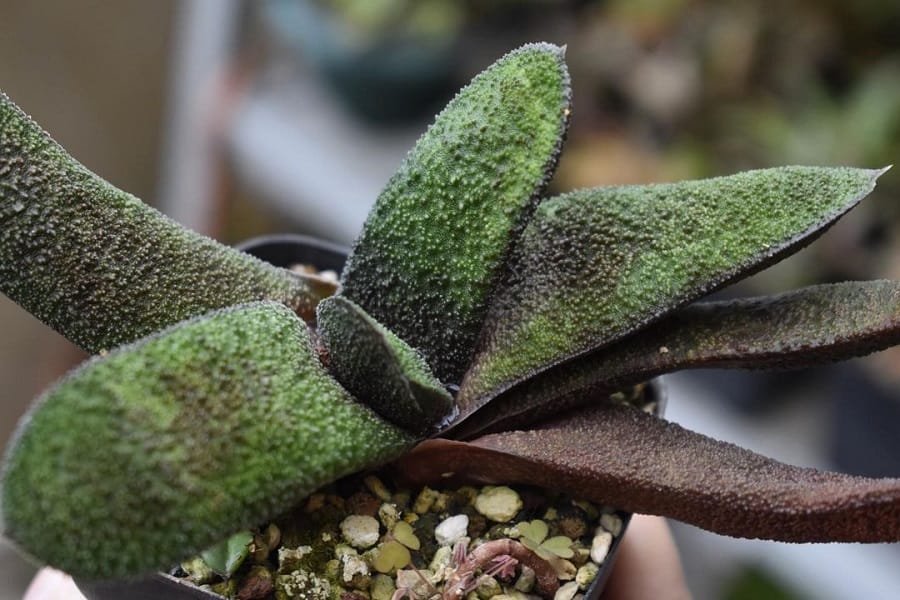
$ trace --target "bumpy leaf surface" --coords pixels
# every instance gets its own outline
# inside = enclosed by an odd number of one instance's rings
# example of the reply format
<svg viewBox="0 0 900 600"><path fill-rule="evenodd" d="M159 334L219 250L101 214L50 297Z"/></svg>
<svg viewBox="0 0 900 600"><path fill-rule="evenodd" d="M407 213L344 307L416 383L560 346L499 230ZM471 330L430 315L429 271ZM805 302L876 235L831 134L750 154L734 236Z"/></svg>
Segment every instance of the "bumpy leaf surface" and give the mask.
<svg viewBox="0 0 900 600"><path fill-rule="evenodd" d="M871 191L881 171L840 168L789 167L740 173L731 176L672 184L587 189L542 202L524 233L511 260L510 277L494 298L475 360L463 383L459 400L464 414L473 411L492 395L555 364L607 344L650 323L662 315L729 282L775 262L810 241Z"/></svg>
<svg viewBox="0 0 900 600"><path fill-rule="evenodd" d="M43 397L22 424L10 448L3 473L2 503L7 535L29 553L54 566L87 579L127 578L171 565L243 528L252 526L285 510L315 489L343 475L387 461L409 448L412 438L355 401L320 366L305 325L286 306L267 302L232 307L177 326L85 364Z"/></svg>
<svg viewBox="0 0 900 600"><path fill-rule="evenodd" d="M866 281L815 286L775 296L693 304L678 310L653 325L606 348L558 366L516 386L491 402L453 431L455 437L468 437L497 423L504 427L546 416L583 403L596 396L622 389L664 373L693 368L718 368L785 369L806 367L856 357L900 343L900 283L889 281Z"/></svg>
<svg viewBox="0 0 900 600"><path fill-rule="evenodd" d="M343 297L331 297L320 303L317 310L318 332L328 352L330 369L340 383L356 398L390 421L418 434L423 434L440 420L449 415L453 407L453 399L431 372L424 360L404 342L369 316L359 307Z"/></svg>
<svg viewBox="0 0 900 600"><path fill-rule="evenodd" d="M900 480L863 478L786 465L730 444L705 437L628 406L606 403L570 414L536 430L501 433L482 437L469 443L440 440L427 440L402 459L399 470L418 483L445 481L447 473L455 473L458 479L482 482L524 483L560 490L629 511L667 516L725 535L796 542L900 542Z"/></svg>
<svg viewBox="0 0 900 600"><path fill-rule="evenodd" d="M342 277L342 293L412 346L421 351L441 381L458 383L472 352L492 292L510 248L554 169L568 122L570 88L561 48L545 44L525 46L505 56L478 76L451 101L420 140L379 197L350 256Z"/></svg>
<svg viewBox="0 0 900 600"><path fill-rule="evenodd" d="M24 308L86 350L94 353L136 340L182 320L225 306L261 299L280 301L310 320L318 300L333 293L334 285L278 269L185 229L132 196L113 187L73 159L4 95L0 92L0 290Z"/></svg>

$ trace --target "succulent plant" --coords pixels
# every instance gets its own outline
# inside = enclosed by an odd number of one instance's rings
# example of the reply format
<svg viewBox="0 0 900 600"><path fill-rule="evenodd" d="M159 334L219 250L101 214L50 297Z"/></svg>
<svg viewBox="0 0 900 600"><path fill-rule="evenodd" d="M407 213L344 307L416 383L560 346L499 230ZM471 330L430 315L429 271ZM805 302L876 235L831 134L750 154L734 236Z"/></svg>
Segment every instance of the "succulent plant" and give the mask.
<svg viewBox="0 0 900 600"><path fill-rule="evenodd" d="M870 192L883 171L848 168L784 167L674 184L595 188L544 197L568 128L571 86L561 48L540 43L515 50L481 73L441 111L378 198L338 284L274 267L181 228L135 198L111 186L72 159L5 96L0 96L0 290L94 356L44 394L22 421L6 453L1 479L5 532L23 551L70 573L90 579L126 578L171 565L234 533L283 512L320 487L346 475L398 460L407 474L427 483L450 471L477 480L550 486L631 511L666 515L727 535L794 541L900 541L900 480L860 478L788 466L687 430L607 398L661 373L696 367L797 367L869 353L900 341L900 285L891 281L851 282L811 287L773 297L701 303L702 297L785 257L814 239Z"/></svg>

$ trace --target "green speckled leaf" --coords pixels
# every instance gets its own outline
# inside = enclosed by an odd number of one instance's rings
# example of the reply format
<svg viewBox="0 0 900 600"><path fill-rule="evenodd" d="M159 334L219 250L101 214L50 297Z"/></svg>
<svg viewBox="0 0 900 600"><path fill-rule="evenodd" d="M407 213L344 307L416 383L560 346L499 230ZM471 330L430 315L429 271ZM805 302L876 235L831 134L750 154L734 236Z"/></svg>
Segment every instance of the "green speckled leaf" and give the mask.
<svg viewBox="0 0 900 600"><path fill-rule="evenodd" d="M741 173L727 177L660 185L599 188L570 193L542 203L526 229L511 261L511 277L494 298L475 360L463 383L459 400L464 415L471 412L500 390L561 362L607 344L634 331L674 309L736 279L777 261L810 241L870 192L881 171L840 168L788 167Z"/></svg>
<svg viewBox="0 0 900 600"><path fill-rule="evenodd" d="M397 470L417 484L446 483L448 473L456 474L451 481L497 482L527 484L566 492L595 502L638 513L668 516L723 535L795 542L900 542L900 479L873 479L826 472L783 464L728 443L714 440L627 406L606 403L570 413L535 430L508 432L485 436L468 443L435 439L424 442L402 458Z"/></svg>
<svg viewBox="0 0 900 600"><path fill-rule="evenodd" d="M424 355L437 376L444 382L458 383L471 355L487 306L511 244L530 215L553 170L568 123L570 88L561 48L545 44L527 45L505 56L477 77L454 98L416 145L378 199L352 251L342 277L342 293Z"/></svg>
<svg viewBox="0 0 900 600"><path fill-rule="evenodd" d="M676 311L649 327L610 346L551 369L514 387L488 404L454 430L454 437L470 437L479 431L512 428L584 403L665 373L694 368L724 368L779 369L802 368L851 358L900 344L900 283L891 281L866 281L815 286L774 296L692 304Z"/></svg>
<svg viewBox="0 0 900 600"><path fill-rule="evenodd" d="M453 407L453 399L431 372L428 366L416 351L346 298L338 296L329 298L319 304L317 312L318 331L329 354L330 369L337 379L352 395L390 421L420 435L449 415Z"/></svg>
<svg viewBox="0 0 900 600"><path fill-rule="evenodd" d="M94 353L136 340L175 323L229 305L264 299L282 302L310 320L318 300L334 292L334 285L276 268L185 229L132 196L113 187L74 160L3 94L0 92L0 291L83 348Z"/></svg>
<svg viewBox="0 0 900 600"><path fill-rule="evenodd" d="M125 578L168 567L243 528L253 526L287 509L315 489L343 475L385 462L403 453L413 439L356 402L320 366L305 325L285 306L266 302L230 308L187 322L87 363L46 394L23 421L7 453L2 482L2 505L7 535L29 553L58 568L87 579Z"/></svg>

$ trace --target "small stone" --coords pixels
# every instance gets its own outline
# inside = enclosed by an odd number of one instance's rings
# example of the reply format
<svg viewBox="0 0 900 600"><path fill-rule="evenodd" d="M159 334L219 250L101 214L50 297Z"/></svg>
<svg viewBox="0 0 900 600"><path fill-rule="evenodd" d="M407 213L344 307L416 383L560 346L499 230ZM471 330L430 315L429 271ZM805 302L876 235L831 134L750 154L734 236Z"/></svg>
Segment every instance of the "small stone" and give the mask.
<svg viewBox="0 0 900 600"><path fill-rule="evenodd" d="M356 589L368 589L370 582L370 574L369 567L365 560L358 555L346 553L341 558L341 579L345 583Z"/></svg>
<svg viewBox="0 0 900 600"><path fill-rule="evenodd" d="M378 517L385 529L390 531L401 519L401 513L395 504L386 502L381 505L378 510Z"/></svg>
<svg viewBox="0 0 900 600"><path fill-rule="evenodd" d="M383 574L378 574L373 578L369 589L371 600L391 600L391 599L396 589L393 578Z"/></svg>
<svg viewBox="0 0 900 600"><path fill-rule="evenodd" d="M554 600L573 600L574 597L579 590L578 582L572 581L563 585L559 588L554 596Z"/></svg>
<svg viewBox="0 0 900 600"><path fill-rule="evenodd" d="M181 563L181 567L188 575L187 579L196 585L201 585L211 582L215 577L214 571L205 563L201 557L197 556Z"/></svg>
<svg viewBox="0 0 900 600"><path fill-rule="evenodd" d="M534 570L526 565L521 565L520 569L521 572L514 585L515 590L525 593L531 592L534 586L536 579L536 574Z"/></svg>
<svg viewBox="0 0 900 600"><path fill-rule="evenodd" d="M379 523L374 517L362 515L350 515L341 522L340 527L343 536L346 542L357 548L364 549L372 546L379 541L380 529Z"/></svg>
<svg viewBox="0 0 900 600"><path fill-rule="evenodd" d="M487 518L497 522L505 523L511 520L523 508L523 503L518 493L506 486L485 486L475 500L475 507L477 511Z"/></svg>
<svg viewBox="0 0 900 600"><path fill-rule="evenodd" d="M308 600L330 600L332 593L331 586L328 581L304 570L300 570L289 573L277 575L275 583L275 594L276 600L286 600L296 598L304 598Z"/></svg>
<svg viewBox="0 0 900 600"><path fill-rule="evenodd" d="M263 600L273 593L275 588L273 575L269 569L263 566L256 566L251 568L247 575L241 580L234 597L238 600Z"/></svg>
<svg viewBox="0 0 900 600"><path fill-rule="evenodd" d="M553 556L549 562L554 570L558 578L562 581L569 581L574 580L577 573L577 569L571 561Z"/></svg>
<svg viewBox="0 0 900 600"><path fill-rule="evenodd" d="M475 591L480 600L488 600L502 593L503 590L500 584L494 577L487 575L483 575L477 579Z"/></svg>
<svg viewBox="0 0 900 600"><path fill-rule="evenodd" d="M287 572L296 570L302 568L303 559L313 551L311 546L306 545L293 548L283 546L278 549L278 558L279 572Z"/></svg>
<svg viewBox="0 0 900 600"><path fill-rule="evenodd" d="M600 565L602 565L608 553L613 540L613 535L609 532L601 528L598 528L592 541L590 554L591 560Z"/></svg>
<svg viewBox="0 0 900 600"><path fill-rule="evenodd" d="M449 573L453 553L453 549L449 546L442 546L437 549L428 566L428 567L435 575L439 582L444 581Z"/></svg>
<svg viewBox="0 0 900 600"><path fill-rule="evenodd" d="M580 590L585 591L590 584L594 581L599 571L599 567L594 562L589 562L579 568L575 578L575 580L578 584Z"/></svg>
<svg viewBox="0 0 900 600"><path fill-rule="evenodd" d="M438 492L426 486L420 491L413 504L412 510L421 516L429 511L437 498Z"/></svg>
<svg viewBox="0 0 900 600"><path fill-rule="evenodd" d="M397 589L408 589L417 597L426 597L430 589L431 585L430 581L433 575L429 570L425 569L418 570L408 569L402 569L397 571L395 583Z"/></svg>
<svg viewBox="0 0 900 600"><path fill-rule="evenodd" d="M452 501L451 495L442 492L438 492L429 510L434 513L443 513L448 511Z"/></svg>
<svg viewBox="0 0 900 600"><path fill-rule="evenodd" d="M608 531L615 537L620 536L623 528L623 521L617 514L603 514L600 519L601 526Z"/></svg>
<svg viewBox="0 0 900 600"><path fill-rule="evenodd" d="M584 519L579 516L571 514L567 514L559 519L556 524L558 529L561 534L575 540L585 535L588 530L587 524Z"/></svg>
<svg viewBox="0 0 900 600"><path fill-rule="evenodd" d="M465 514L450 516L437 525L434 532L435 538L439 545L444 546L451 546L467 535L469 519Z"/></svg>
<svg viewBox="0 0 900 600"><path fill-rule="evenodd" d="M552 521L557 519L559 515L558 510L553 507L548 507L543 515L543 519L547 521Z"/></svg>
<svg viewBox="0 0 900 600"><path fill-rule="evenodd" d="M369 475L364 478L363 482L367 489L375 496L384 502L387 502L391 500L391 492L383 482L377 476Z"/></svg>

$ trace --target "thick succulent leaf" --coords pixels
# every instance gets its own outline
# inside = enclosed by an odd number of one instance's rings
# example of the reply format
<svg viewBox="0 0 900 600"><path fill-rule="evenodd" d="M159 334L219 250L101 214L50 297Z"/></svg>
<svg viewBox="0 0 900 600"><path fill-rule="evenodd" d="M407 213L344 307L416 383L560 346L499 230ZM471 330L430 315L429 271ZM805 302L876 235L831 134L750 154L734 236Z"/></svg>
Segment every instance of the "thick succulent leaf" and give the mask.
<svg viewBox="0 0 900 600"><path fill-rule="evenodd" d="M356 398L390 421L410 431L421 434L450 414L453 407L453 399L431 372L425 361L416 351L346 298L337 296L329 298L320 303L317 310L319 335L328 353L330 370L341 384Z"/></svg>
<svg viewBox="0 0 900 600"><path fill-rule="evenodd" d="M317 488L341 476L395 458L412 444L411 437L353 400L320 366L305 325L284 305L266 302L233 307L187 322L87 363L45 395L22 423L6 455L2 481L2 507L7 535L27 552L45 562L86 579L125 578L166 567L217 542L237 530L254 525L285 510Z"/></svg>
<svg viewBox="0 0 900 600"><path fill-rule="evenodd" d="M7 97L0 92L0 291L89 352L97 352L130 342L175 323L229 305L264 299L279 301L311 320L317 300L334 292L334 284L275 268L185 229L132 196L113 187L73 159Z"/></svg>
<svg viewBox="0 0 900 600"><path fill-rule="evenodd" d="M900 343L900 283L891 281L868 281L821 285L773 296L693 304L678 310L651 326L608 347L551 369L513 388L492 401L454 430L454 437L464 438L485 430L494 430L494 424L507 428L582 404L593 397L625 388L664 373L693 368L751 368L781 369L800 368L856 357Z"/></svg>
<svg viewBox="0 0 900 600"><path fill-rule="evenodd" d="M416 145L378 199L352 251L342 277L342 293L422 353L442 381L458 383L469 360L493 290L512 241L517 237L554 169L568 122L570 99L569 81L561 47L535 43L511 52L472 80L448 105Z"/></svg>
<svg viewBox="0 0 900 600"><path fill-rule="evenodd" d="M713 179L672 184L602 188L579 191L543 202L524 232L511 261L510 277L494 298L475 360L461 388L459 401L464 415L472 411L494 394L553 365L619 339L689 301L774 262L808 242L870 192L881 171L840 168L790 167L747 172Z"/></svg>
<svg viewBox="0 0 900 600"><path fill-rule="evenodd" d="M786 465L730 444L711 439L628 406L605 403L569 415L536 430L492 434L468 443L443 440L427 440L402 459L398 470L419 483L446 481L449 472L458 480L531 484L572 493L581 497L633 512L664 515L725 535L795 542L900 542L900 479L870 479Z"/></svg>

